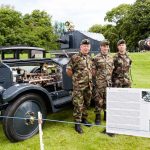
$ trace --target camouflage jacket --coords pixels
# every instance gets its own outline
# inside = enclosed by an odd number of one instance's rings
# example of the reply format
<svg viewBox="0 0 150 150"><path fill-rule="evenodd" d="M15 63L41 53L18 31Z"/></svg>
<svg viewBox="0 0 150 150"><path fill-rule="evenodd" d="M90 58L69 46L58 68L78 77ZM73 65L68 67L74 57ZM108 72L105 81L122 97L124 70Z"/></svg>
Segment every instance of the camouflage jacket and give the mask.
<svg viewBox="0 0 150 150"><path fill-rule="evenodd" d="M113 71L112 79L119 78L125 78L130 79L129 69L130 69L132 61L127 54L122 55L118 53L114 56L114 67L115 67Z"/></svg>
<svg viewBox="0 0 150 150"><path fill-rule="evenodd" d="M79 53L72 56L68 64L67 65L68 70L69 68L72 69L73 73L72 79L73 81L73 86L83 87L87 85L92 82L92 60L90 56L88 55L83 55L80 51Z"/></svg>
<svg viewBox="0 0 150 150"><path fill-rule="evenodd" d="M106 56L100 53L96 55L93 60L93 69L96 70L96 84L100 86L100 83L101 85L104 81L106 87L106 84L108 84L108 82L111 83L111 79L112 73L114 67L113 63L113 59L110 55L106 55Z"/></svg>

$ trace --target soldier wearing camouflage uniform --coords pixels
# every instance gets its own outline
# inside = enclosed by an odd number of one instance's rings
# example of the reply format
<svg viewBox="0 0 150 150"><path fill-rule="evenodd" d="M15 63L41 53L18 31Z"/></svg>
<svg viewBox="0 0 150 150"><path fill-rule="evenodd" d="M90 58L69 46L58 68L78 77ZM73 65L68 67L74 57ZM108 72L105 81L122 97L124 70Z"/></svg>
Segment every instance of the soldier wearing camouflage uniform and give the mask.
<svg viewBox="0 0 150 150"><path fill-rule="evenodd" d="M98 125L100 124L101 116L101 111L103 108L104 112L104 120L106 120L106 87L112 86L111 85L111 80L113 68L114 68L113 63L113 59L109 54L109 41L105 40L103 41L101 41L100 46L101 52L94 57L93 62L93 71L95 75L96 84L95 99L95 112L96 116L95 120L95 124Z"/></svg>
<svg viewBox="0 0 150 150"><path fill-rule="evenodd" d="M114 67L115 67L113 71L112 79L113 87L118 87L127 88L131 87L130 73L131 63L132 61L127 54L126 49L126 44L125 40L119 40L117 44L118 52L114 57Z"/></svg>
<svg viewBox="0 0 150 150"><path fill-rule="evenodd" d="M78 124L75 124L75 130L79 133L83 133L83 131L80 124L78 123L83 123L87 125L85 126L90 126L88 121L87 120L88 113L87 112L87 108L90 104L92 93L92 60L90 56L88 54L91 46L89 40L87 39L85 39L81 41L80 47L80 51L79 53L72 56L67 66L66 73L67 71L68 76L72 77L73 85L73 94L72 92L73 98L73 103L74 107L73 114L75 121Z"/></svg>

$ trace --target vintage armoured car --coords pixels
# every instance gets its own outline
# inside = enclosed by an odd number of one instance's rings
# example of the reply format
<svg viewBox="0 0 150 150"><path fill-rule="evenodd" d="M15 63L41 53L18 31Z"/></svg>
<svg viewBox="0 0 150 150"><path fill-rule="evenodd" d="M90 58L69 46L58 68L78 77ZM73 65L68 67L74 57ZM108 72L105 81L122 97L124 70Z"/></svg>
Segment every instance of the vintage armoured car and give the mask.
<svg viewBox="0 0 150 150"><path fill-rule="evenodd" d="M3 59L0 63L0 108L1 116L8 116L2 119L4 132L10 141L14 142L24 140L33 136L38 132L38 121L34 118L36 118L39 110L42 114L45 119L48 112L55 112L59 110L67 104L71 102L72 97L71 96L72 83L70 78L66 75L66 65L70 58L56 58L52 59L48 58L34 58L30 57L27 59L9 59L7 56L7 59ZM3 58L5 58L4 55L9 53L3 53ZM35 50L35 56L36 54L36 48Z"/></svg>

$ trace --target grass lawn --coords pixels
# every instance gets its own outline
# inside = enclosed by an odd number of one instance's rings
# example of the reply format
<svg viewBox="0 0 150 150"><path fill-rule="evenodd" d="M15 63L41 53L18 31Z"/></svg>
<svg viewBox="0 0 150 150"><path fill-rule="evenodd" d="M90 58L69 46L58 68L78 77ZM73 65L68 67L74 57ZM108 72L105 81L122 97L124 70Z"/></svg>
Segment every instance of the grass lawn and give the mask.
<svg viewBox="0 0 150 150"><path fill-rule="evenodd" d="M150 139L148 138L137 137L133 136L117 135L113 137L110 137L106 135L101 133L103 131L105 124L105 122L102 123L102 126L96 127L92 127L90 128L83 126L84 134L80 135L74 131L74 125L72 124L67 124L52 122L46 122L43 128L43 138L45 150L149 150L150 148ZM130 55L133 60L132 71L131 71L133 83L132 87L139 88L150 88L150 53L148 52L146 53L131 53ZM0 150L36 150L40 149L39 142L39 135L36 135L30 139L21 142L15 143L11 143L5 136L3 132L2 125L2 123L0 123ZM58 113L52 114L51 114L47 117L50 119L56 119L60 120L73 121L72 116L72 108L68 108ZM91 108L89 111L89 121L94 123L95 116L93 110L95 109Z"/></svg>

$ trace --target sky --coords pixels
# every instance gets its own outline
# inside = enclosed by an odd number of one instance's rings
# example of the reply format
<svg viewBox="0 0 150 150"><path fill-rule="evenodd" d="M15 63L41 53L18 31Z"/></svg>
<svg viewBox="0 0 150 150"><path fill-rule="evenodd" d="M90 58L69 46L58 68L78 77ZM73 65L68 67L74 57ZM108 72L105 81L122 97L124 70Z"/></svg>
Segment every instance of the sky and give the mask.
<svg viewBox="0 0 150 150"><path fill-rule="evenodd" d="M0 5L8 5L13 6L15 10L20 11L22 14L31 13L33 10L38 9L42 11L46 11L51 17L52 15L52 20L53 22L57 21L62 22L71 21L75 25L75 29L78 30L83 31L87 31L92 25L97 24L101 24L103 25L107 23L103 21L106 14L106 12L110 11L111 9L118 6L119 5L124 3L128 4L132 4L137 0L0 0Z"/></svg>

